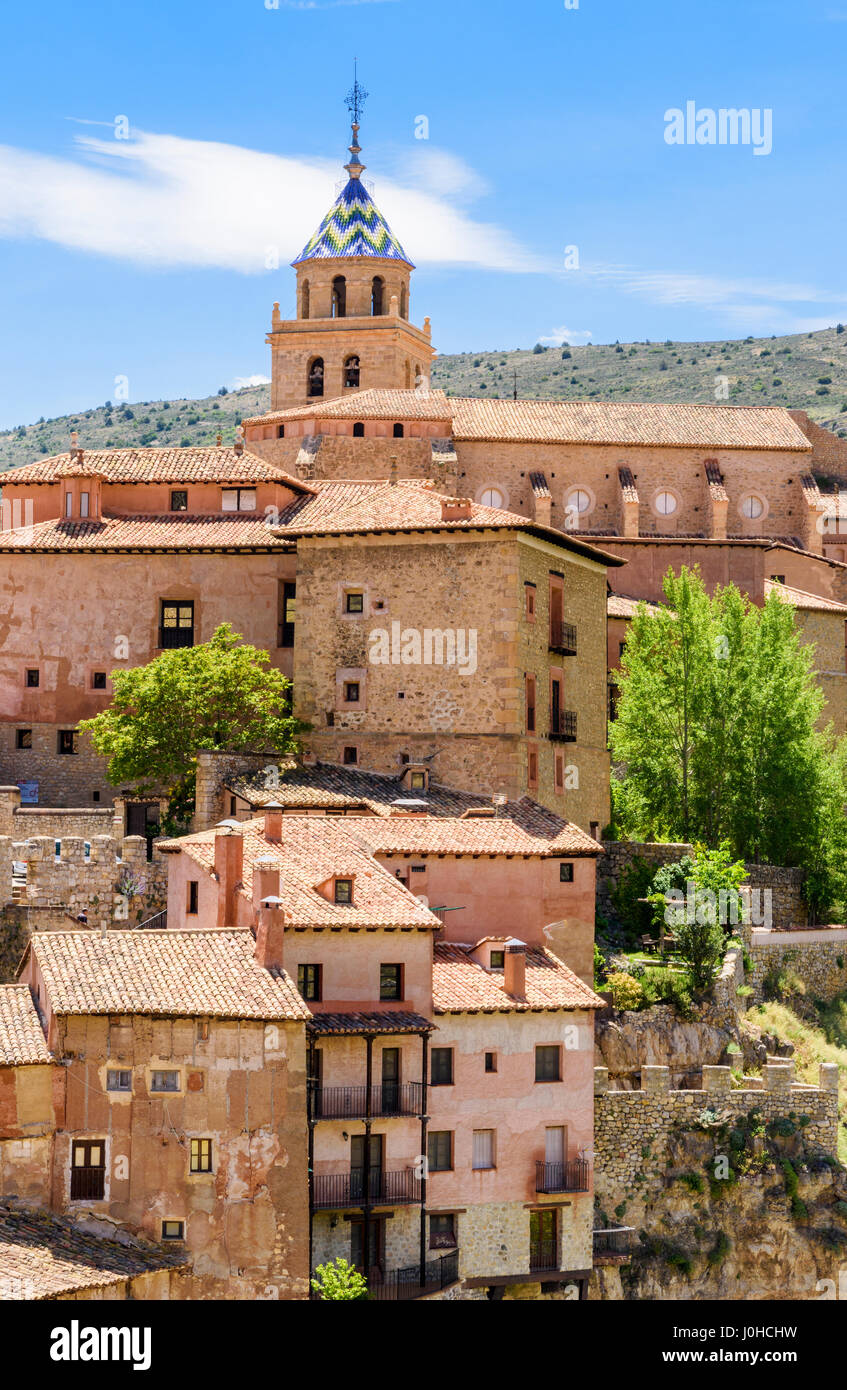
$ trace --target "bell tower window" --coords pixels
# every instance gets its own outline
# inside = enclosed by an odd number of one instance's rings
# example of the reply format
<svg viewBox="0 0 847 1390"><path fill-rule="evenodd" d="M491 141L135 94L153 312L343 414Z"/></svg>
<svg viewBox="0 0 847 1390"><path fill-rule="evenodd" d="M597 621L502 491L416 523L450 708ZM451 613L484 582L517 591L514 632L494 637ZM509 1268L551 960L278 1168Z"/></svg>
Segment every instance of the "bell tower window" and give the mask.
<svg viewBox="0 0 847 1390"><path fill-rule="evenodd" d="M332 318L346 317L346 282L344 276L337 276L333 279L332 286Z"/></svg>
<svg viewBox="0 0 847 1390"><path fill-rule="evenodd" d="M310 284L308 279L305 279L302 284L301 295L301 312L300 317L303 319L309 319L310 315Z"/></svg>
<svg viewBox="0 0 847 1390"><path fill-rule="evenodd" d="M360 360L358 356L350 356L345 360L344 369L344 382L345 388L358 388L360 384Z"/></svg>
<svg viewBox="0 0 847 1390"><path fill-rule="evenodd" d="M405 320L408 316L407 292L405 285L402 285L400 295L400 316Z"/></svg>
<svg viewBox="0 0 847 1390"><path fill-rule="evenodd" d="M310 398L322 397L324 393L324 363L322 358L318 357L311 361L308 371L307 393Z"/></svg>
<svg viewBox="0 0 847 1390"><path fill-rule="evenodd" d="M372 282L372 316L381 316L384 311L383 307L384 295L384 282L382 277L376 276Z"/></svg>
<svg viewBox="0 0 847 1390"><path fill-rule="evenodd" d="M403 423L395 423L393 426L393 438L404 438L404 427Z"/></svg>
<svg viewBox="0 0 847 1390"><path fill-rule="evenodd" d="M359 438L364 437L365 431L363 422L355 422L353 426L353 437Z"/></svg>

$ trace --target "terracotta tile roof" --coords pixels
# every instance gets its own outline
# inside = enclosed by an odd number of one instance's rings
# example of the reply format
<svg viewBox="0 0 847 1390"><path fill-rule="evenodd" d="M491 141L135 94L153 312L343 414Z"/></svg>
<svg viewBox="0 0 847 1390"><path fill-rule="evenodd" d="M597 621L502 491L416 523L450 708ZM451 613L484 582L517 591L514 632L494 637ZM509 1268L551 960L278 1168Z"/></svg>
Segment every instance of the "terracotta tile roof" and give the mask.
<svg viewBox="0 0 847 1390"><path fill-rule="evenodd" d="M124 515L104 514L102 521L54 519L8 531L0 531L0 550L20 550L34 552L61 551L199 551L213 549L279 550L285 548L285 536L268 527L263 516L211 514L201 515L182 512L145 515Z"/></svg>
<svg viewBox="0 0 847 1390"><path fill-rule="evenodd" d="M451 826L460 817L480 806L480 794L456 790L431 781L426 791L410 791L398 775L373 772L318 761L312 766L293 762L281 767L278 784L266 788L260 777L231 779L228 789L246 799L255 810L274 800L292 809L323 808L371 811L375 817L391 817L392 833L418 835L415 827L427 824L435 818L449 818ZM525 844L534 843L536 848L528 852L537 853L539 844L561 844L567 851L600 854L603 847L572 824L526 795L501 807L495 825L522 837ZM410 797L425 802L427 818L397 816L393 811L394 802ZM476 820L469 818L460 823L466 827L476 827L483 835L490 834L491 818ZM370 838L370 817L357 818L356 833L367 842ZM343 828L352 817L345 815L341 823Z"/></svg>
<svg viewBox="0 0 847 1390"><path fill-rule="evenodd" d="M307 1026L309 1032L319 1035L373 1035L430 1032L435 1026L421 1015L411 1012L385 1012L315 1013Z"/></svg>
<svg viewBox="0 0 847 1390"><path fill-rule="evenodd" d="M805 501L810 508L817 509L822 509L824 505L824 500L816 480L811 474L805 474L800 477L800 481Z"/></svg>
<svg viewBox="0 0 847 1390"><path fill-rule="evenodd" d="M521 1012L556 1009L591 1009L604 1007L603 1001L551 952L533 947L526 947L526 995L522 999L505 994L503 974L485 969L469 954L471 947L445 942L436 942L434 948L433 975L433 1008L436 1015L450 1013L516 1011Z"/></svg>
<svg viewBox="0 0 847 1390"><path fill-rule="evenodd" d="M554 823L542 813L532 818L525 810L523 817L511 818L506 807L506 814L461 819L425 816L355 817L345 816L344 821L375 853L449 854L517 854L560 858L563 854L594 855L604 852L598 842L572 823Z"/></svg>
<svg viewBox="0 0 847 1390"><path fill-rule="evenodd" d="M831 599L809 593L785 584L766 579L764 583L765 598L773 591L781 601L803 611L816 611L831 612L836 614L847 615L847 605Z"/></svg>
<svg viewBox="0 0 847 1390"><path fill-rule="evenodd" d="M106 483L178 483L182 482L249 483L261 481L278 482L299 492L308 491L308 486L246 449L240 453L231 447L195 446L180 448L123 448L83 451L82 467L87 473L96 472ZM0 476L0 480L16 485L58 482L62 477L79 475L80 463L67 452L9 470Z"/></svg>
<svg viewBox="0 0 847 1390"><path fill-rule="evenodd" d="M657 611L660 605L647 600L639 599L617 594L610 594L607 598L607 617L630 619L634 617L639 605L644 603L648 611Z"/></svg>
<svg viewBox="0 0 847 1390"><path fill-rule="evenodd" d="M638 503L639 499L634 477L631 469L627 466L620 466L618 469L618 476L621 492L624 502L631 502Z"/></svg>
<svg viewBox="0 0 847 1390"><path fill-rule="evenodd" d="M86 1233L70 1218L42 1210L22 1207L4 1199L0 1204L0 1300L37 1301L88 1290L107 1288L137 1276L161 1270L185 1268L191 1263L185 1254L134 1240L125 1243Z"/></svg>
<svg viewBox="0 0 847 1390"><path fill-rule="evenodd" d="M255 961L253 935L247 931L116 931L39 932L33 936L29 947L40 967L53 1011L59 1015L130 1014L274 1020L306 1020L310 1015L290 978L284 973L272 974Z"/></svg>
<svg viewBox="0 0 847 1390"><path fill-rule="evenodd" d="M253 868L257 859L270 857L280 866L280 894L287 927L415 928L437 930L441 922L387 870L377 863L359 836L345 829L346 820L293 815L283 817L282 842L265 839L263 818L242 822L243 855L242 894L252 901ZM214 862L214 829L176 840L180 849L211 872ZM352 904L340 904L327 900L317 889L333 877L355 877Z"/></svg>
<svg viewBox="0 0 847 1390"><path fill-rule="evenodd" d="M728 501L728 494L724 485L723 475L717 462L708 459L705 463L705 472L710 494L714 501Z"/></svg>
<svg viewBox="0 0 847 1390"><path fill-rule="evenodd" d="M534 496L544 498L552 496L549 487L546 476L543 472L530 472L529 477L530 482Z"/></svg>
<svg viewBox="0 0 847 1390"><path fill-rule="evenodd" d="M327 400L316 400L307 405L269 412L243 421L245 426L297 419L351 419L432 420L443 422L449 427L453 414L454 401L441 390L412 390L370 389Z"/></svg>
<svg viewBox="0 0 847 1390"><path fill-rule="evenodd" d="M50 1063L53 1059L47 1047L40 1021L28 985L0 985L0 1066L14 1066L43 1063Z"/></svg>

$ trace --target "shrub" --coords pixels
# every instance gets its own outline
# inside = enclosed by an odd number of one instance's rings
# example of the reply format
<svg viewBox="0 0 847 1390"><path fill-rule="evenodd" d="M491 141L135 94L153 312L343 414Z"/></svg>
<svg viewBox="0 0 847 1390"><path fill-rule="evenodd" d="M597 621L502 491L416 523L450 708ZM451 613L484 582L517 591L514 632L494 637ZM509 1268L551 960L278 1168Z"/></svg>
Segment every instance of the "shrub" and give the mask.
<svg viewBox="0 0 847 1390"><path fill-rule="evenodd" d="M621 971L610 974L606 982L607 988L612 994L613 1002L615 1007L622 1010L635 1010L639 1008L642 1002L642 990L640 984L630 974Z"/></svg>
<svg viewBox="0 0 847 1390"><path fill-rule="evenodd" d="M593 968L595 989L602 989L607 972L607 963L603 954L595 940L594 947L594 963Z"/></svg>
<svg viewBox="0 0 847 1390"><path fill-rule="evenodd" d="M717 1236L716 1245L707 1253L707 1261L710 1266L714 1267L721 1264L728 1254L731 1247L731 1243L725 1232L720 1231Z"/></svg>
<svg viewBox="0 0 847 1390"><path fill-rule="evenodd" d="M687 977L667 969L659 968L649 968L644 971L641 981L645 1005L664 1003L674 1008L684 1018L690 1017L693 1009L693 1001Z"/></svg>
<svg viewBox="0 0 847 1390"><path fill-rule="evenodd" d="M317 1277L311 1280L311 1287L318 1294L321 1301L356 1301L369 1298L366 1279L344 1258L339 1256L336 1260L317 1266L315 1273Z"/></svg>
<svg viewBox="0 0 847 1390"><path fill-rule="evenodd" d="M689 1172L681 1175L680 1180L693 1192L699 1194L703 1193L705 1184L702 1175L696 1172Z"/></svg>
<svg viewBox="0 0 847 1390"><path fill-rule="evenodd" d="M640 856L636 856L628 864L611 894L611 903L616 916L631 940L650 931L652 916L651 903L638 900L646 898L653 880L652 866Z"/></svg>

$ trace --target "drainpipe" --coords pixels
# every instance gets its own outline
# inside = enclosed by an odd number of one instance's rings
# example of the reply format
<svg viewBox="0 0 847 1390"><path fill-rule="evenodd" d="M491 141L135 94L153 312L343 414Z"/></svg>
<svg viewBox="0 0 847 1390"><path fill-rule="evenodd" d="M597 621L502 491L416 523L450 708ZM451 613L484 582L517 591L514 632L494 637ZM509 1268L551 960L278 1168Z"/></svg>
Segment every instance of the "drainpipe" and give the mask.
<svg viewBox="0 0 847 1390"><path fill-rule="evenodd" d="M429 1035L425 1032L422 1036L422 1082L421 1105L421 1145L422 1167L420 1209L420 1287L424 1288L426 1279L426 1207L427 1185L427 1132L428 1118L427 1111L428 1089L427 1083Z"/></svg>

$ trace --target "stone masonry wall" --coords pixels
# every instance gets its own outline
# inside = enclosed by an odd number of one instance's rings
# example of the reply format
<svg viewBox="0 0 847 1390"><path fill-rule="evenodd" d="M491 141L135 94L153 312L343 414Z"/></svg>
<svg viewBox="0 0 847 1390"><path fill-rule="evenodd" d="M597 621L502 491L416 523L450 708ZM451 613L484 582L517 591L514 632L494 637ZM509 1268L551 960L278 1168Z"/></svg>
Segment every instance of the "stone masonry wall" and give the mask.
<svg viewBox="0 0 847 1390"><path fill-rule="evenodd" d="M847 930L823 930L788 934L754 932L748 953L753 963L753 969L746 980L754 989L753 1001L758 1002L763 996L763 984L767 975L784 967L802 980L811 996L828 1002L847 991Z"/></svg>

